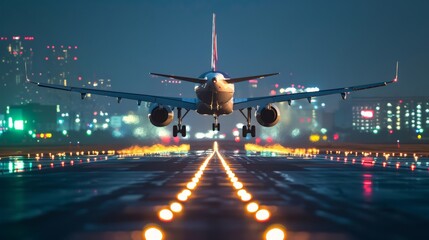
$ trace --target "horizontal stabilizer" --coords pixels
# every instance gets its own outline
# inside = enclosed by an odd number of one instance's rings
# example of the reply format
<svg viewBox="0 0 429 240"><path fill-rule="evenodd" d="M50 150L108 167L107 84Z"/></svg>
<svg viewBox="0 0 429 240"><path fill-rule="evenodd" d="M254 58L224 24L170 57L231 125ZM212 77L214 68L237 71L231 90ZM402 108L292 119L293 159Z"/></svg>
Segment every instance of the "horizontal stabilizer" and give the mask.
<svg viewBox="0 0 429 240"><path fill-rule="evenodd" d="M156 73L150 73L151 75L165 77L172 79L175 79L190 82L201 84L203 84L207 81L206 79L196 78L187 77L171 75Z"/></svg>
<svg viewBox="0 0 429 240"><path fill-rule="evenodd" d="M236 83L250 80L259 79L260 79L271 76L277 75L280 73L271 73L269 74L265 74L253 76L242 77L238 78L234 78L226 79L226 82L231 83Z"/></svg>

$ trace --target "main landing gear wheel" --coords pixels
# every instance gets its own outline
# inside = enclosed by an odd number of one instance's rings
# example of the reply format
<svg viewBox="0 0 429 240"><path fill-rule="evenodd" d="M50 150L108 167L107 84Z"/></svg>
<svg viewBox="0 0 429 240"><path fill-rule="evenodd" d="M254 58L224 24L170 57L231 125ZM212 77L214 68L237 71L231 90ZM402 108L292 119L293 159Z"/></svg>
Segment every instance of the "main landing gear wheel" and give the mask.
<svg viewBox="0 0 429 240"><path fill-rule="evenodd" d="M181 108L177 108L178 124L173 126L173 137L177 137L178 133L179 133L183 136L181 137L186 137L186 125L182 125L182 121L185 116L186 116L189 111L188 109L185 114L182 117L181 112Z"/></svg>
<svg viewBox="0 0 429 240"><path fill-rule="evenodd" d="M253 137L257 136L256 135L256 129L255 125L250 125L248 126L243 126L242 131L242 135L244 138L247 137L247 134L250 133L252 138Z"/></svg>
<svg viewBox="0 0 429 240"><path fill-rule="evenodd" d="M174 125L173 128L173 137L177 137L178 135L179 132L182 136L182 137L186 137L186 125L178 126L179 125Z"/></svg>
<svg viewBox="0 0 429 240"><path fill-rule="evenodd" d="M246 118L247 122L247 126L243 126L242 131L242 135L244 138L248 136L247 135L249 132L253 138L254 137L256 136L256 129L255 125L251 125L251 112L252 108L247 108L247 117L242 111L242 109L240 109L240 111L245 118Z"/></svg>

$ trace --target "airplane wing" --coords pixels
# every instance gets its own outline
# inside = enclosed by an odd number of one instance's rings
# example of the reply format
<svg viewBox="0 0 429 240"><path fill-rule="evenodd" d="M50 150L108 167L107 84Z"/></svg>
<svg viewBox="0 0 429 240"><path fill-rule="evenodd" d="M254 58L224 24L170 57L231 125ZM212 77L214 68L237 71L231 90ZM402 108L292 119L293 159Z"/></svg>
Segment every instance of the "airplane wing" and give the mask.
<svg viewBox="0 0 429 240"><path fill-rule="evenodd" d="M191 110L196 110L196 104L197 100L194 98L186 98L168 97L148 95L144 94L140 94L121 92L101 90L94 89L88 88L84 88L65 86L54 84L50 84L34 82L27 79L27 81L36 85L40 87L62 90L72 92L77 92L81 94L81 98L84 99L85 95L88 94L102 95L105 96L114 97L118 99L118 103L122 99L128 99L137 101L140 106L141 101L146 102L156 103L162 105L168 105L172 107L176 107Z"/></svg>
<svg viewBox="0 0 429 240"><path fill-rule="evenodd" d="M306 99L310 102L312 97L322 96L327 95L336 94L340 94L344 100L350 92L379 87L385 86L389 84L393 83L397 81L397 76L392 81L375 83L348 87L332 89L310 92L291 94L287 94L272 96L257 97L253 98L241 99L234 99L234 110L238 110L247 108L252 107L260 106L264 106L268 104L279 102L283 102L287 101L290 105L291 100Z"/></svg>

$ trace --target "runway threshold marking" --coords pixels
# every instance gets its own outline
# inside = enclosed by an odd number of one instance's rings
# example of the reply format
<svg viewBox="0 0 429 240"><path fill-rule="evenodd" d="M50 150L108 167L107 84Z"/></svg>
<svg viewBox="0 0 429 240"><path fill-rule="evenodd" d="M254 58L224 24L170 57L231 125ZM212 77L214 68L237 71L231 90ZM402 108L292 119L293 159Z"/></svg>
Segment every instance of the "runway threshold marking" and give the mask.
<svg viewBox="0 0 429 240"><path fill-rule="evenodd" d="M231 187L236 191L238 197L245 205L245 210L253 215L254 219L259 222L269 222L271 215L271 213L267 207L260 204L259 201L253 200L252 194L245 189L243 184L231 169L228 163L219 151L218 143L214 141L213 151L203 162L194 175L186 185L186 188L179 192L176 196L177 200L170 202L169 207L164 207L158 211L158 218L163 222L169 222L173 221L175 213L177 215L183 211L185 203L196 189L200 180L202 177L207 166L210 162L215 154L221 162L225 172L231 183ZM263 234L264 239L269 240L281 240L286 239L286 228L279 224L272 224L267 228ZM165 234L159 225L151 223L144 227L142 233L144 239L149 240L160 240L164 239Z"/></svg>

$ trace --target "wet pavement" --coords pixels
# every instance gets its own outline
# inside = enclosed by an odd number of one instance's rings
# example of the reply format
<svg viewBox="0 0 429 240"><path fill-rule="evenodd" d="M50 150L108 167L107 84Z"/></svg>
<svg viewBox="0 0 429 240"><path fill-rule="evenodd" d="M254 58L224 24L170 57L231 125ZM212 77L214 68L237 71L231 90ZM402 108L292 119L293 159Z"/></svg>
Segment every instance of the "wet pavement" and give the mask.
<svg viewBox="0 0 429 240"><path fill-rule="evenodd" d="M207 150L178 155L155 155L140 157L126 157L115 155L89 155L53 157L5 157L0 158L0 207L0 239L144 239L147 228L155 227L161 231L165 239L265 239L267 231L276 226L286 232L286 239L426 239L426 228L429 224L429 172L426 159L413 157L348 155L331 153L312 156L276 156L222 151L222 144L217 151ZM171 220L162 220L159 214L162 209L173 214ZM169 204L178 202L184 208L177 214ZM247 205L251 202L257 203L257 212L248 212ZM263 216L261 209L269 214L267 219L257 217Z"/></svg>

